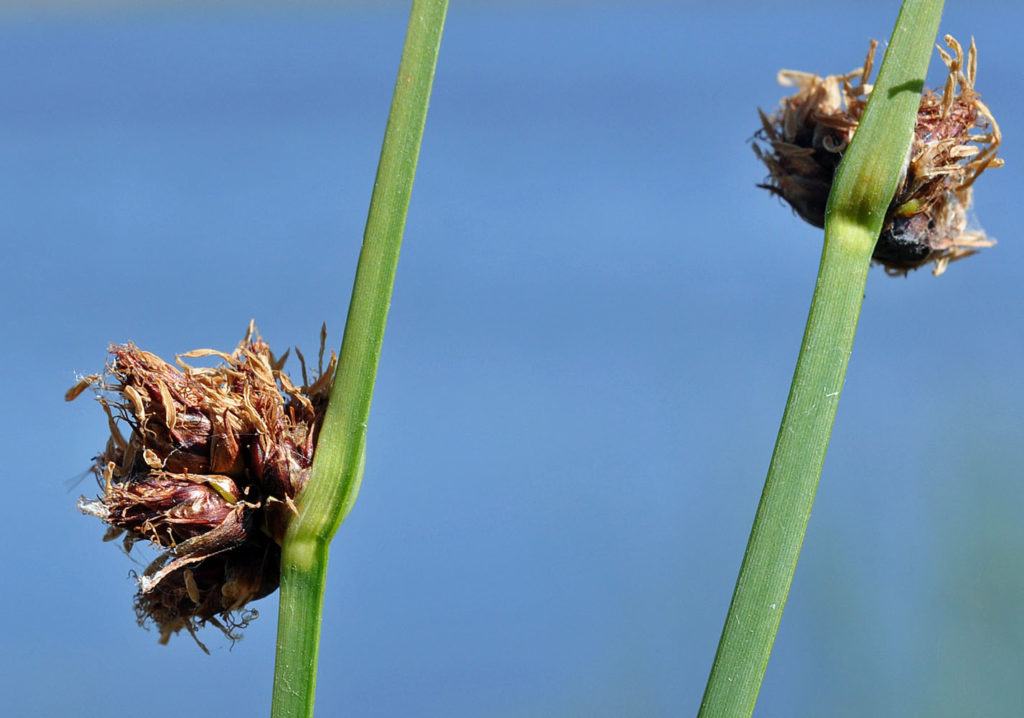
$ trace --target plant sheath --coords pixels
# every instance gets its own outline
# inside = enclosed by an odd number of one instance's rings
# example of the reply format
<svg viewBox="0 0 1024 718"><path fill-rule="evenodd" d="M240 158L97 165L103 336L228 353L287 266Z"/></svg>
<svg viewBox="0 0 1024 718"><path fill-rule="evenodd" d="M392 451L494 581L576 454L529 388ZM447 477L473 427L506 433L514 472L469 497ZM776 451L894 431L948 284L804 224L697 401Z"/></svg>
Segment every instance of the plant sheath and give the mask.
<svg viewBox="0 0 1024 718"><path fill-rule="evenodd" d="M778 438L702 703L698 718L736 718L752 714L790 587L812 507L852 347L871 257L889 206L905 171L926 72L942 9L943 0L904 0L879 75L856 133L837 170L826 211L824 247L806 328Z"/></svg>
<svg viewBox="0 0 1024 718"><path fill-rule="evenodd" d="M319 438L310 478L297 500L299 515L291 522L282 546L281 592L272 712L274 718L299 718L313 715L322 605L329 543L354 502L362 479L367 424L386 321L448 3L447 0L414 0L381 152L333 388Z"/></svg>

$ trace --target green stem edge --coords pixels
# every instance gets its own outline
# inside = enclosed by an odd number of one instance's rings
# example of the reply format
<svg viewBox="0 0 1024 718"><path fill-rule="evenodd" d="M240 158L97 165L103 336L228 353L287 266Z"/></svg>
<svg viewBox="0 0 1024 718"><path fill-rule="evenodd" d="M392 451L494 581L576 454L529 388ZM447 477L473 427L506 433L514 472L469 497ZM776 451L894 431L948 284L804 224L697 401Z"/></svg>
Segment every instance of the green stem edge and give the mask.
<svg viewBox="0 0 1024 718"><path fill-rule="evenodd" d="M942 0L904 0L875 85L856 133L836 173L827 208L824 247L804 336L775 448L701 706L698 718L738 718L752 715L796 567L824 460L852 347L872 255L886 212L899 185L908 155L924 82L943 6Z"/></svg>
<svg viewBox="0 0 1024 718"><path fill-rule="evenodd" d="M282 545L280 605L272 709L272 718L297 718L313 716L323 597L329 544L357 497L365 461L366 431L386 321L448 4L447 0L414 0L381 152L334 382L308 483L297 499L298 515L290 525Z"/></svg>

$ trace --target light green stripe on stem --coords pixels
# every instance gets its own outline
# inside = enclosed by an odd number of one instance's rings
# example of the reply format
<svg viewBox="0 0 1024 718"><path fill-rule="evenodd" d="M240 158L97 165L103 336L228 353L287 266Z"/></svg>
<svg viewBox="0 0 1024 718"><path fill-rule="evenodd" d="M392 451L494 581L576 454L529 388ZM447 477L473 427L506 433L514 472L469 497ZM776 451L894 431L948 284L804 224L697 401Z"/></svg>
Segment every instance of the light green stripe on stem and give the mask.
<svg viewBox="0 0 1024 718"><path fill-rule="evenodd" d="M904 0L879 75L855 136L837 171L826 212L825 240L819 271L798 361L772 459L698 718L741 718L752 714L784 608L808 522L850 356L872 253L889 205L898 188L907 158L925 77L943 5L941 0Z"/></svg>
<svg viewBox="0 0 1024 718"><path fill-rule="evenodd" d="M414 0L373 191L335 379L308 483L297 499L299 515L290 525L282 546L281 591L272 715L276 718L312 716L313 711L323 594L329 543L355 501L363 473L367 424L391 295L447 7L447 0Z"/></svg>

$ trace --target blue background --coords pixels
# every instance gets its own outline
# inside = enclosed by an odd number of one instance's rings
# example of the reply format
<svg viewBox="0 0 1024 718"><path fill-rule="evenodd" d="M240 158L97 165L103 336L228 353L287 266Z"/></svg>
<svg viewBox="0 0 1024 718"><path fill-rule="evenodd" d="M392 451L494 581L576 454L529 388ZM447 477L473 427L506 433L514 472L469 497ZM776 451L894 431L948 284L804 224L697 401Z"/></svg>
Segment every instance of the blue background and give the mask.
<svg viewBox="0 0 1024 718"><path fill-rule="evenodd" d="M809 3L454 3L450 10L377 385L363 491L332 547L318 685L319 716L676 716L696 712L762 484L799 344L819 257L820 235L754 184L765 178L747 140L785 91L774 84L778 68L842 73L861 64L870 38L888 39L898 3ZM8 715L263 715L269 710L276 600L260 601L261 616L233 648L212 631L208 658L184 635L164 647L134 623L130 561L74 503L93 481L68 486L105 442L105 421L94 401L61 399L77 375L101 370L108 342L132 341L165 357L197 347L234 348L251 316L272 346L314 350L322 320L338 345L407 17L407 4L198 4L13 5L0 8L0 203L5 478L0 689ZM976 217L1000 244L934 278L926 270L898 280L872 270L848 378L807 539L757 712L758 716L1011 716L1024 704L1024 486L1020 207L1022 112L1019 3L950 3L940 30L980 44L979 89L1003 126L1006 165L977 183ZM943 81L936 55L929 84Z"/></svg>

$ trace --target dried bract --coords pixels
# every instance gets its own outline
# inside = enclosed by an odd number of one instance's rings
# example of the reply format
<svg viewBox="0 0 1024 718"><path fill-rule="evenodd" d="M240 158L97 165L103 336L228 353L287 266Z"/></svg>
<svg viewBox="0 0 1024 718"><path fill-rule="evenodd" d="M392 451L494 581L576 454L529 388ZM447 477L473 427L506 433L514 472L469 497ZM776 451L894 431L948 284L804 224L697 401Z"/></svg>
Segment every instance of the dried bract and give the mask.
<svg viewBox="0 0 1024 718"><path fill-rule="evenodd" d="M905 176L888 211L872 258L893 275L904 275L910 270L932 263L935 276L943 273L950 262L970 255L980 248L995 245L983 232L966 230L973 183L986 168L1003 165L996 156L1002 135L995 120L975 89L977 53L973 40L966 56L960 44L948 34L944 39L951 52L938 48L948 73L943 89L923 91ZM857 128L872 88L868 82L877 43L873 42L864 65L844 75L821 77L806 72L780 71L779 84L798 87L797 92L784 100L779 111L770 117L760 112L762 126L755 136L754 151L770 171L763 187L787 201L801 218L815 226L824 227L825 211L834 173Z"/></svg>
<svg viewBox="0 0 1024 718"><path fill-rule="evenodd" d="M213 623L234 639L232 629L244 625L254 612L244 610L247 603L275 591L279 581L280 544L290 516L296 512L294 500L308 477L336 363L333 353L325 370L321 362L319 377L309 384L303 362L303 384L296 387L282 370L286 355L278 361L250 324L247 335L232 354L200 349L179 356L174 366L132 344L111 347L106 374L85 377L65 395L70 400L92 385L106 414L111 436L93 467L104 493L96 499L80 498L78 508L107 522L110 537L123 534L126 549L143 540L163 551L141 574L135 607L141 624L156 623L163 643L182 628L194 635L204 623ZM217 357L223 363L212 368L190 366L182 358ZM126 440L118 424L130 429Z"/></svg>

